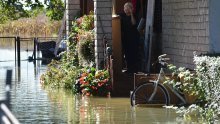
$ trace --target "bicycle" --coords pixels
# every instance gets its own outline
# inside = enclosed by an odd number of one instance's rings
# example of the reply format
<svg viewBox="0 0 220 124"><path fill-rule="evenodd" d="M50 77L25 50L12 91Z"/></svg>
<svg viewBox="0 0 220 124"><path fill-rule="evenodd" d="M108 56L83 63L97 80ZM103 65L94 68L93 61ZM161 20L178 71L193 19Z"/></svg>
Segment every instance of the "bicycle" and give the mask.
<svg viewBox="0 0 220 124"><path fill-rule="evenodd" d="M133 106L143 104L147 104L168 105L166 106L170 105L170 94L168 91L168 89L174 93L181 101L184 104L182 105L186 105L187 103L185 99L183 94L176 88L175 88L168 84L163 84L162 81L164 81L165 75L164 69L167 67L167 63L166 61L170 60L169 58L165 58L166 54L165 54L158 56L158 61L161 66L160 71L156 79L157 80L149 80L136 87L132 93L130 97L131 106Z"/></svg>

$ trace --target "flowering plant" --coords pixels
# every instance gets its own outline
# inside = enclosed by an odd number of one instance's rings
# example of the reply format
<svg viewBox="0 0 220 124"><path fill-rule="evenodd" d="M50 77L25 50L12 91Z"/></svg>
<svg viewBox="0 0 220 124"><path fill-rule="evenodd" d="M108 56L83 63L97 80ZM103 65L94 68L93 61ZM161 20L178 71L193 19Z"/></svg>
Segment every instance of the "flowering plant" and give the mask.
<svg viewBox="0 0 220 124"><path fill-rule="evenodd" d="M110 95L107 93L110 93L111 89L112 89L111 84L109 72L106 70L97 70L93 67L92 67L88 69L87 68L83 69L82 70L76 83L74 87L75 91L75 93L82 93L82 95L91 96L91 95L98 96L105 96Z"/></svg>
<svg viewBox="0 0 220 124"><path fill-rule="evenodd" d="M89 66L90 63L95 61L94 52L95 51L94 48L94 13L91 11L89 15L85 15L79 18L77 18L74 22L73 20L72 33L73 38L76 43L77 53L79 61L79 65L82 66Z"/></svg>
<svg viewBox="0 0 220 124"><path fill-rule="evenodd" d="M184 117L191 119L192 115L196 115L197 118L201 118L202 121L210 123L214 123L219 120L220 114L220 61L220 57L200 56L194 55L195 70L192 73L186 69L181 67L179 68L172 66L169 67L173 69L173 70L175 74L179 76L180 80L180 82L174 80L168 80L168 82L181 89L181 90L197 97L195 101L190 106L186 107L182 107L178 109L178 113L182 113ZM183 83L181 83L182 80Z"/></svg>

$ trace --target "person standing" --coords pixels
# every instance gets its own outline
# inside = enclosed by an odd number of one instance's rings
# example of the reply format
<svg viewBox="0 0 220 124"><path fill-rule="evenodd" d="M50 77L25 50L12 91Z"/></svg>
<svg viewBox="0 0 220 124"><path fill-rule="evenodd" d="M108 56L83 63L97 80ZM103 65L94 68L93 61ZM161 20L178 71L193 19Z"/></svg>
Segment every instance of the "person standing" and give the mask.
<svg viewBox="0 0 220 124"><path fill-rule="evenodd" d="M124 13L121 14L121 23L122 41L122 48L125 58L125 59L127 66L127 72L132 73L137 71L137 58L139 37L139 33L137 29L137 24L136 19L137 21L136 17L133 12L133 6L131 2L128 2L124 4Z"/></svg>

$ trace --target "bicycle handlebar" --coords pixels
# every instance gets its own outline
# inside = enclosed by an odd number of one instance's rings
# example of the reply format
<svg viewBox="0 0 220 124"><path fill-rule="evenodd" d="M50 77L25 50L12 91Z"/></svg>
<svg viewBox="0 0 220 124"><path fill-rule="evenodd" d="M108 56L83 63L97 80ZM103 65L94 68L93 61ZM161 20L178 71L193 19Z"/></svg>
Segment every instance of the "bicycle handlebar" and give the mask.
<svg viewBox="0 0 220 124"><path fill-rule="evenodd" d="M170 60L170 58L166 58L164 57L168 54L163 54L159 56L158 59L159 63L164 66L167 65L167 62L165 62Z"/></svg>
<svg viewBox="0 0 220 124"><path fill-rule="evenodd" d="M158 57L159 62L163 61L167 61L171 59L170 58L166 58L164 57L168 55L167 54L163 54Z"/></svg>
<svg viewBox="0 0 220 124"><path fill-rule="evenodd" d="M158 59L166 56L168 54L163 54L159 56L158 55Z"/></svg>
<svg viewBox="0 0 220 124"><path fill-rule="evenodd" d="M169 58L161 58L162 61L169 61L171 59Z"/></svg>

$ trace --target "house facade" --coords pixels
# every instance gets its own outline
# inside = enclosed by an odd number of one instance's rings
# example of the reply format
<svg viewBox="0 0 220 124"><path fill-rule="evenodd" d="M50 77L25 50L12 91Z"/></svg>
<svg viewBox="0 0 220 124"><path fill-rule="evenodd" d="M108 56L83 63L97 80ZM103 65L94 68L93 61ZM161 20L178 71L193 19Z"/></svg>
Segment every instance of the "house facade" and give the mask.
<svg viewBox="0 0 220 124"><path fill-rule="evenodd" d="M157 2L155 6L155 13L161 6L161 14L155 15L154 17L156 21L157 16L161 16L161 24L154 23L154 26L161 25L161 32L154 36L160 40L154 40L154 46L158 46L152 50L156 51L158 50L162 53L166 53L171 59L171 63L172 63L178 66L183 66L189 68L194 68L193 59L193 52L196 51L198 55L202 53L220 53L220 42L218 41L220 36L220 21L219 10L220 0L155 0L162 2ZM116 5L114 9L117 11L121 11L124 3L130 0L124 0L120 1L116 0L93 0L94 4L95 20L95 53L97 67L100 68L102 62L104 58L103 41L103 36L107 36L106 37L110 43L115 41L112 40L112 15L113 3ZM79 13L83 9L80 6L80 0L67 0L67 24L67 30L70 29L71 23L75 14ZM114 53L114 47L113 50Z"/></svg>
<svg viewBox="0 0 220 124"><path fill-rule="evenodd" d="M209 52L211 48L210 47L210 12L210 2L213 0L162 0L162 36L162 52L167 54L170 55L172 61L175 65L179 66L183 66L189 68L193 68L193 52L197 50L197 54Z"/></svg>
<svg viewBox="0 0 220 124"><path fill-rule="evenodd" d="M94 9L94 13L95 23L94 21L95 29L95 61L97 68L102 68L102 64L104 61L104 50L103 37L105 36L109 43L113 42L112 41L112 0L93 0ZM79 7L84 5L81 4L87 5L84 3L85 2L91 2L91 0L82 0L85 1L83 2L82 1L78 0L66 0L66 24L67 36L71 28L71 23L74 19L77 14L82 13L83 10L84 9Z"/></svg>

